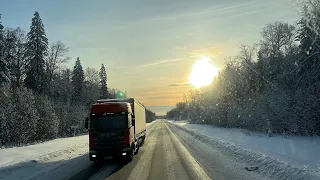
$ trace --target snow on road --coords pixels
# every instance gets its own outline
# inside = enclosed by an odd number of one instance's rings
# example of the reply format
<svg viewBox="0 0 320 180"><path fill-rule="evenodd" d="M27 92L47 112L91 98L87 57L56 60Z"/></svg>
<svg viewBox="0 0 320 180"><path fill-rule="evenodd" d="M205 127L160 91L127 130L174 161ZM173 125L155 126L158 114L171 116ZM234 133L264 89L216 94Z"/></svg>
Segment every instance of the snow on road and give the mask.
<svg viewBox="0 0 320 180"><path fill-rule="evenodd" d="M92 164L88 159L87 152L88 154L88 135L81 136L56 139L42 143L26 146L0 149L0 179L30 179L34 178L47 179L67 179L88 166ZM147 123L148 128L152 123Z"/></svg>
<svg viewBox="0 0 320 180"><path fill-rule="evenodd" d="M177 125L190 133L192 133L199 138L206 141L214 146L222 148L232 154L236 157L250 163L249 165L257 165L266 166L264 170L266 174L280 175L284 173L292 173L292 177L297 173L310 173L320 178L320 139L317 137L292 137L274 136L270 137L266 134L262 133L254 133L242 129L230 128L223 128L215 127L211 125L191 124L185 121L168 121L171 123ZM300 177L304 177L302 174Z"/></svg>
<svg viewBox="0 0 320 180"><path fill-rule="evenodd" d="M155 121L153 121L149 123L146 123L147 128L148 127L152 125Z"/></svg>
<svg viewBox="0 0 320 180"><path fill-rule="evenodd" d="M169 121L173 125L199 139L214 148L219 148L226 152L230 153L248 165L258 165L259 171L270 177L278 177L277 179L301 179L320 179L320 152L320 142L319 138L303 137L288 137L276 136L270 137L262 133L253 133L240 129L230 129L214 127L209 125L190 124L184 121L175 122ZM0 149L0 179L30 179L34 178L43 179L68 179L92 164L88 159L88 135L75 137L58 139L38 144L28 146ZM147 123L147 131L153 129L152 123Z"/></svg>

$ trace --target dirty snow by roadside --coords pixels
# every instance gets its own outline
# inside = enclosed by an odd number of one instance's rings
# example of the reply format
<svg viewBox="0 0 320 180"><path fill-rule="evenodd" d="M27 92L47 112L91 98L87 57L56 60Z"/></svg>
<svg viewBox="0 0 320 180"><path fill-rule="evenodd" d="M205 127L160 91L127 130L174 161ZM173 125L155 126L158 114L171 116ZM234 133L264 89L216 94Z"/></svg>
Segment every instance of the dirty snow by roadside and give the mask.
<svg viewBox="0 0 320 180"><path fill-rule="evenodd" d="M287 179L288 178L301 179L320 179L320 153L320 143L319 138L301 137L286 137L278 136L270 137L262 133L252 133L245 130L232 128L232 129L214 127L210 125L190 124L185 121L168 121L183 130L191 134L197 138L215 147L221 148L222 150L232 154L235 157L245 162L249 165L258 166L260 171L268 176Z"/></svg>
<svg viewBox="0 0 320 180"><path fill-rule="evenodd" d="M48 159L52 156L57 156L67 149L71 149L75 147L77 148L81 147L88 146L88 135L85 135L81 136L66 138L61 138L37 144L21 147L17 147L2 149L0 149L0 167L3 167L23 162L28 161L34 160L45 161L43 160Z"/></svg>

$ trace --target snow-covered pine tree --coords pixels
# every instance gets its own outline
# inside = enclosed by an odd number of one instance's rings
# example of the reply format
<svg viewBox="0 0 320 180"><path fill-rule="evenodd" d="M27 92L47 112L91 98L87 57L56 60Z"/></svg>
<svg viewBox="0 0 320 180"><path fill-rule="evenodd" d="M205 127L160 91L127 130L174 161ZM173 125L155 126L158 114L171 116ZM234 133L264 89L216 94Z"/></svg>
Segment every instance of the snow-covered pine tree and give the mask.
<svg viewBox="0 0 320 180"><path fill-rule="evenodd" d="M8 82L9 80L9 72L7 60L4 57L4 45L3 28L4 28L2 24L1 23L1 13L0 16L0 86L2 86L2 84Z"/></svg>
<svg viewBox="0 0 320 180"><path fill-rule="evenodd" d="M297 73L296 84L297 89L295 93L296 101L296 107L297 119L299 134L310 135L320 135L320 114L318 110L320 106L319 100L320 96L320 32L320 0L311 0L306 2L302 10L302 16L298 22L299 28L297 39L300 42L299 47L300 56L297 60L297 67L295 73Z"/></svg>
<svg viewBox="0 0 320 180"><path fill-rule="evenodd" d="M297 38L300 42L299 48L301 55L297 63L299 67L298 67L297 71L299 77L297 82L300 87L311 87L315 91L320 87L318 83L320 76L320 66L319 62L320 56L320 34L319 36L320 30L319 28L320 24L320 10L312 5L316 5L320 6L319 1L318 4L314 3L305 5L302 12L302 17L297 24L300 26L298 33Z"/></svg>
<svg viewBox="0 0 320 180"><path fill-rule="evenodd" d="M83 92L84 82L84 73L79 57L78 57L75 64L72 75L72 81L71 83L73 87L73 93L72 102L75 103L81 101L82 96Z"/></svg>
<svg viewBox="0 0 320 180"><path fill-rule="evenodd" d="M10 132L9 133L10 139L10 143L16 144L33 142L36 134L35 130L39 121L39 115L40 115L35 107L35 102L34 97L31 91L27 89L23 87L16 90L10 94L10 102L7 104L8 108L8 112L7 120Z"/></svg>
<svg viewBox="0 0 320 180"><path fill-rule="evenodd" d="M5 145L10 141L10 135L9 137L10 131L8 121L8 115L10 112L10 104L9 106L10 100L10 90L7 85L3 87L0 87L0 97L1 101L0 106L0 147L1 147Z"/></svg>
<svg viewBox="0 0 320 180"><path fill-rule="evenodd" d="M104 64L102 64L100 70L99 74L100 78L100 82L101 94L101 98L108 98L108 94L110 93L108 93L107 82L107 77L106 68L105 70Z"/></svg>
<svg viewBox="0 0 320 180"><path fill-rule="evenodd" d="M46 36L43 23L38 12L35 12L32 19L32 23L30 27L30 31L27 35L27 39L26 48L25 54L27 59L26 72L26 76L25 83L27 87L37 93L44 93L46 84L45 63L45 57L48 51L48 40Z"/></svg>
<svg viewBox="0 0 320 180"><path fill-rule="evenodd" d="M41 95L40 96L36 97L36 99L35 104L40 116L40 119L37 126L35 139L38 140L42 141L44 140L53 139L57 137L58 133L60 120L59 119L55 113L54 108L52 104L48 98Z"/></svg>
<svg viewBox="0 0 320 180"><path fill-rule="evenodd" d="M7 60L10 73L10 78L11 86L13 89L21 87L22 82L24 75L25 59L24 55L25 47L25 42L26 38L25 34L23 30L19 28L14 29L10 28L7 28L4 33L4 45L5 49L4 58Z"/></svg>

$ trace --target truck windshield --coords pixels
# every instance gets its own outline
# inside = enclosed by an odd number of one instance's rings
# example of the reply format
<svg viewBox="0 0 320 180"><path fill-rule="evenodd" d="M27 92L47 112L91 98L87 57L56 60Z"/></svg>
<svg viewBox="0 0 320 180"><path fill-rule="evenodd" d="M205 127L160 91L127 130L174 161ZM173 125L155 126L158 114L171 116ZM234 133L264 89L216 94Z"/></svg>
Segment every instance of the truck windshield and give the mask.
<svg viewBox="0 0 320 180"><path fill-rule="evenodd" d="M128 116L126 115L111 115L107 116L91 116L91 129L98 131L104 131L112 129L124 129L128 127Z"/></svg>

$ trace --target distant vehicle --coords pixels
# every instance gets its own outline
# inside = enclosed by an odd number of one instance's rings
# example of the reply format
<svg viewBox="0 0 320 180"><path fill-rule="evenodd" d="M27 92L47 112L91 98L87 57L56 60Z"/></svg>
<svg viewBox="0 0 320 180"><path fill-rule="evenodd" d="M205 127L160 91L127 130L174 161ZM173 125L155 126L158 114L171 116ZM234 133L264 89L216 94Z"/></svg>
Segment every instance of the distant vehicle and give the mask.
<svg viewBox="0 0 320 180"><path fill-rule="evenodd" d="M86 117L85 126L89 131L89 160L99 164L103 159L108 158L121 157L128 161L132 161L134 154L138 153L140 146L142 146L146 137L146 111L143 105L133 98L127 99L103 99L99 100L94 104L92 105L89 117Z"/></svg>

